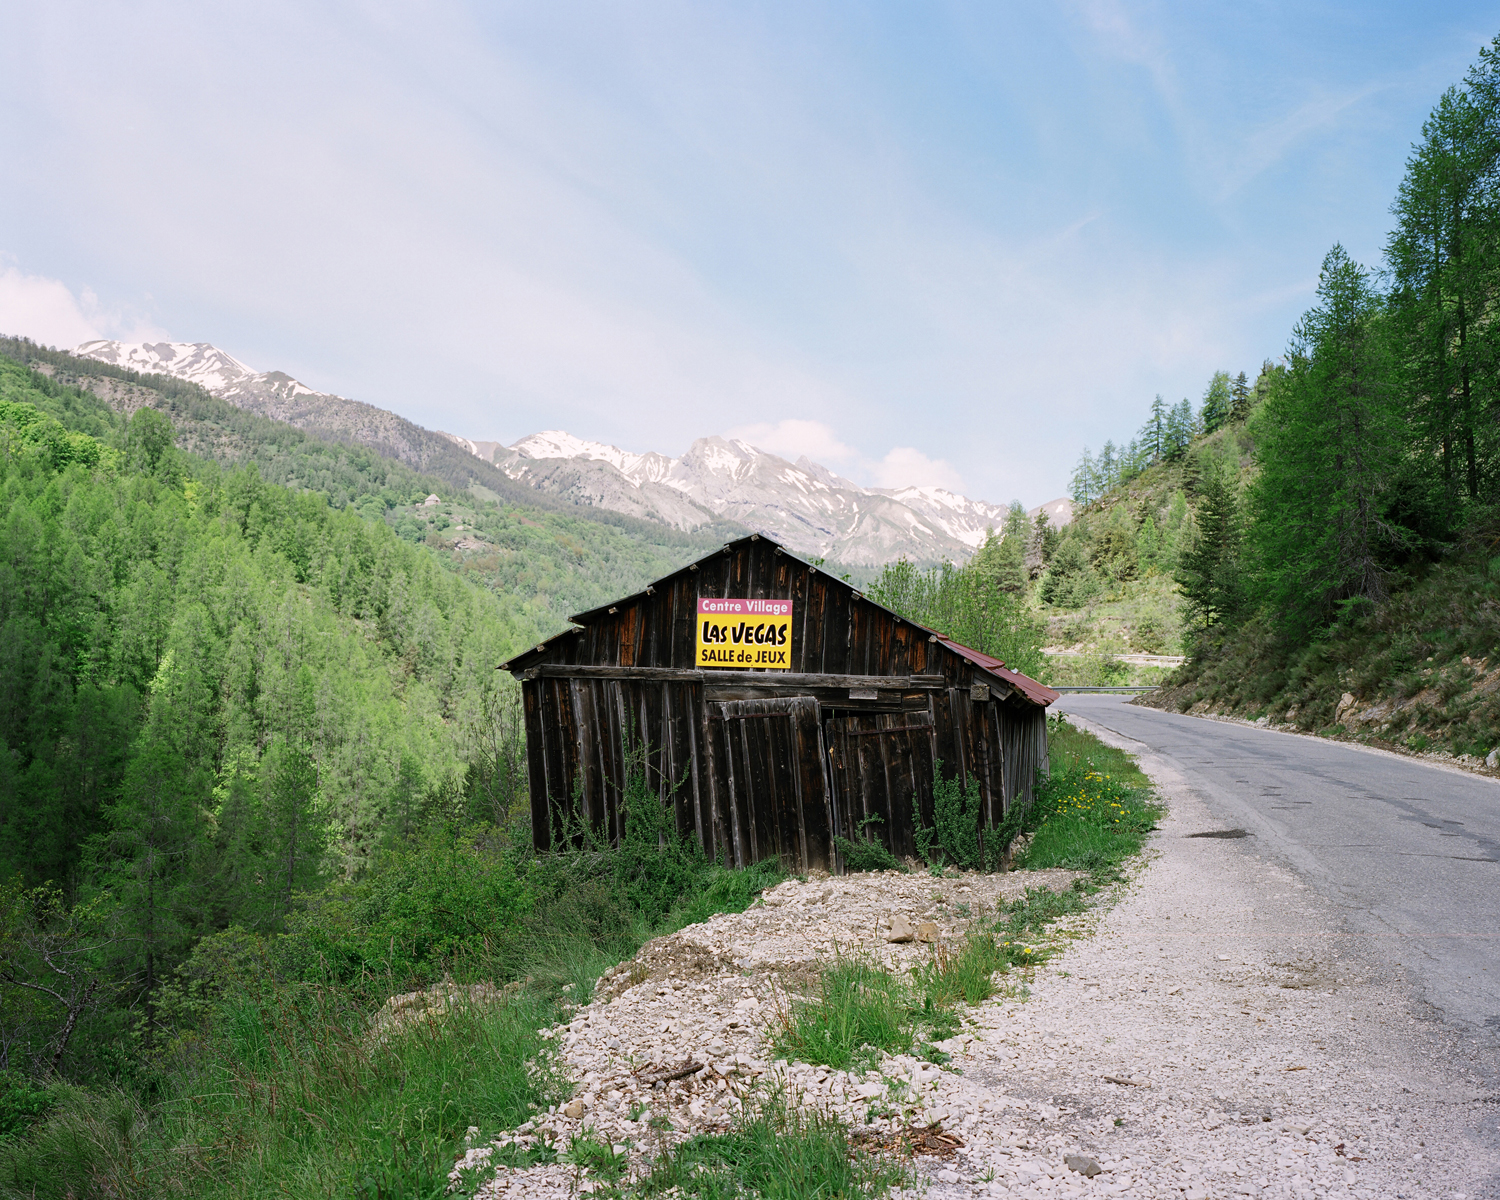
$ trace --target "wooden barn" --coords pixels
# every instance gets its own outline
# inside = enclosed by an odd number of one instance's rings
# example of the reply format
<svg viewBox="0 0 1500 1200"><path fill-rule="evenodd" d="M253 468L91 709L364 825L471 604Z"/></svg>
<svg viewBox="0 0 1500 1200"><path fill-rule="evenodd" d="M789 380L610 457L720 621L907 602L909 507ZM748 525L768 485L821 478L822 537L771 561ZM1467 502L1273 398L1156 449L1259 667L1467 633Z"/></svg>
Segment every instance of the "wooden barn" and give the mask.
<svg viewBox="0 0 1500 1200"><path fill-rule="evenodd" d="M998 821L1013 803L1028 801L1036 771L1047 767L1046 709L1058 694L992 659L903 618L759 534L735 541L624 599L572 618L576 626L501 665L522 682L533 831L539 851L560 836L566 814L616 836L628 743L645 747L652 781L673 798L679 832L695 834L707 853L733 866L778 856L791 870L844 869L834 836L854 837L869 815L881 818L869 827L898 856L916 854L916 822L931 826L934 770L978 782L984 826Z"/></svg>

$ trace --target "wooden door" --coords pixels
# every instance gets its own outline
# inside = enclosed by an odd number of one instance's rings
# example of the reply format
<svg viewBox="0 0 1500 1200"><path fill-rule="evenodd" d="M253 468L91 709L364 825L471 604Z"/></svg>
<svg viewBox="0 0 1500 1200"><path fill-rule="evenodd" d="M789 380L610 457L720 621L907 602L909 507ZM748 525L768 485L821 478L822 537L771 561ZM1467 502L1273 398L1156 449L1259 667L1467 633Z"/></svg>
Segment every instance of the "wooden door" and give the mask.
<svg viewBox="0 0 1500 1200"><path fill-rule="evenodd" d="M824 762L825 755L819 702L810 696L727 702L710 706L709 719L720 827L738 866L776 857L790 870L833 869L832 814Z"/></svg>
<svg viewBox="0 0 1500 1200"><path fill-rule="evenodd" d="M863 828L900 857L916 855L915 831L917 822L930 826L933 822L933 774L936 755L936 730L930 711L845 716L827 721L833 798L834 832L851 840L860 835L862 824L872 816L879 819Z"/></svg>

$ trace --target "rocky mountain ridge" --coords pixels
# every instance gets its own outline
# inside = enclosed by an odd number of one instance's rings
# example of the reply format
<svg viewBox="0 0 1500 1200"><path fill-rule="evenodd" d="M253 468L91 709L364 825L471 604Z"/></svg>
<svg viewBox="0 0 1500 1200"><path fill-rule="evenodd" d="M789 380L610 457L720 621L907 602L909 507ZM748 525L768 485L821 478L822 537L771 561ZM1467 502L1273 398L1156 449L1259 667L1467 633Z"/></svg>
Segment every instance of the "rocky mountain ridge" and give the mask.
<svg viewBox="0 0 1500 1200"><path fill-rule="evenodd" d="M802 456L794 462L737 439L714 436L698 438L679 459L656 452L637 453L554 429L529 435L511 445L447 435L515 480L583 502L689 529L713 517L729 519L777 538L798 552L854 565L875 566L904 555L918 562L962 561L983 543L988 530L1003 525L1007 508L936 487L866 488ZM1071 519L1071 502L1057 499L1041 506L1055 525Z"/></svg>
<svg viewBox="0 0 1500 1200"><path fill-rule="evenodd" d="M1005 507L935 487L865 488L802 456L793 462L739 440L715 436L699 438L677 459L655 452L636 453L555 430L533 433L508 446L425 429L375 406L309 388L284 372L258 372L210 343L126 343L100 340L81 344L72 354L147 374L164 374L187 380L234 405L330 437L363 443L425 469L442 445L461 448L515 482L558 499L643 519L687 532L731 521L774 537L799 553L855 567L875 567L903 556L920 563L966 559L1005 518ZM1056 525L1060 512L1064 500L1044 506Z"/></svg>

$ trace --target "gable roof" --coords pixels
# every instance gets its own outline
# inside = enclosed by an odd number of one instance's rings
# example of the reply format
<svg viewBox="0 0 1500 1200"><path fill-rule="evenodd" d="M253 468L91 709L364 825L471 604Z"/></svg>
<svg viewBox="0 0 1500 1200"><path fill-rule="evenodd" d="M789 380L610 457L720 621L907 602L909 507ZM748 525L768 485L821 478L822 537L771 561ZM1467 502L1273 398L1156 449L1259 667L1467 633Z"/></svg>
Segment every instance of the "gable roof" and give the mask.
<svg viewBox="0 0 1500 1200"><path fill-rule="evenodd" d="M814 571L819 568L794 554L772 538L756 533L724 544L720 549L686 564L635 593L570 617L574 627L557 633L506 661L497 668L517 672L527 669L534 657L544 655L552 644L562 638L577 635L579 628L624 606L644 601L670 582L744 545L763 540L781 555ZM854 597L928 634L945 647L1013 689L1029 702L1045 708L1058 699L1060 693L1006 666L1001 660L964 646L943 634L920 624L873 600L844 580L824 571L826 582L843 588Z"/></svg>

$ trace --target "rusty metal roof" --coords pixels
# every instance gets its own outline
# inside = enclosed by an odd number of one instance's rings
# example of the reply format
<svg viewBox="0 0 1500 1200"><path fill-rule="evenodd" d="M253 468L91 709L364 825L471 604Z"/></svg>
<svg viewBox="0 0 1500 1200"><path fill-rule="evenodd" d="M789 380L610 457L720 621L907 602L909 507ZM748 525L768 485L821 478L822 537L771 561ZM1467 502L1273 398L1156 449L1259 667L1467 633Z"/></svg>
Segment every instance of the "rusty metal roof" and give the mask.
<svg viewBox="0 0 1500 1200"><path fill-rule="evenodd" d="M995 676L1013 687L1029 700L1045 708L1058 699L1060 693L1008 667L1000 660L960 644L940 633L934 632L940 642L968 661Z"/></svg>

